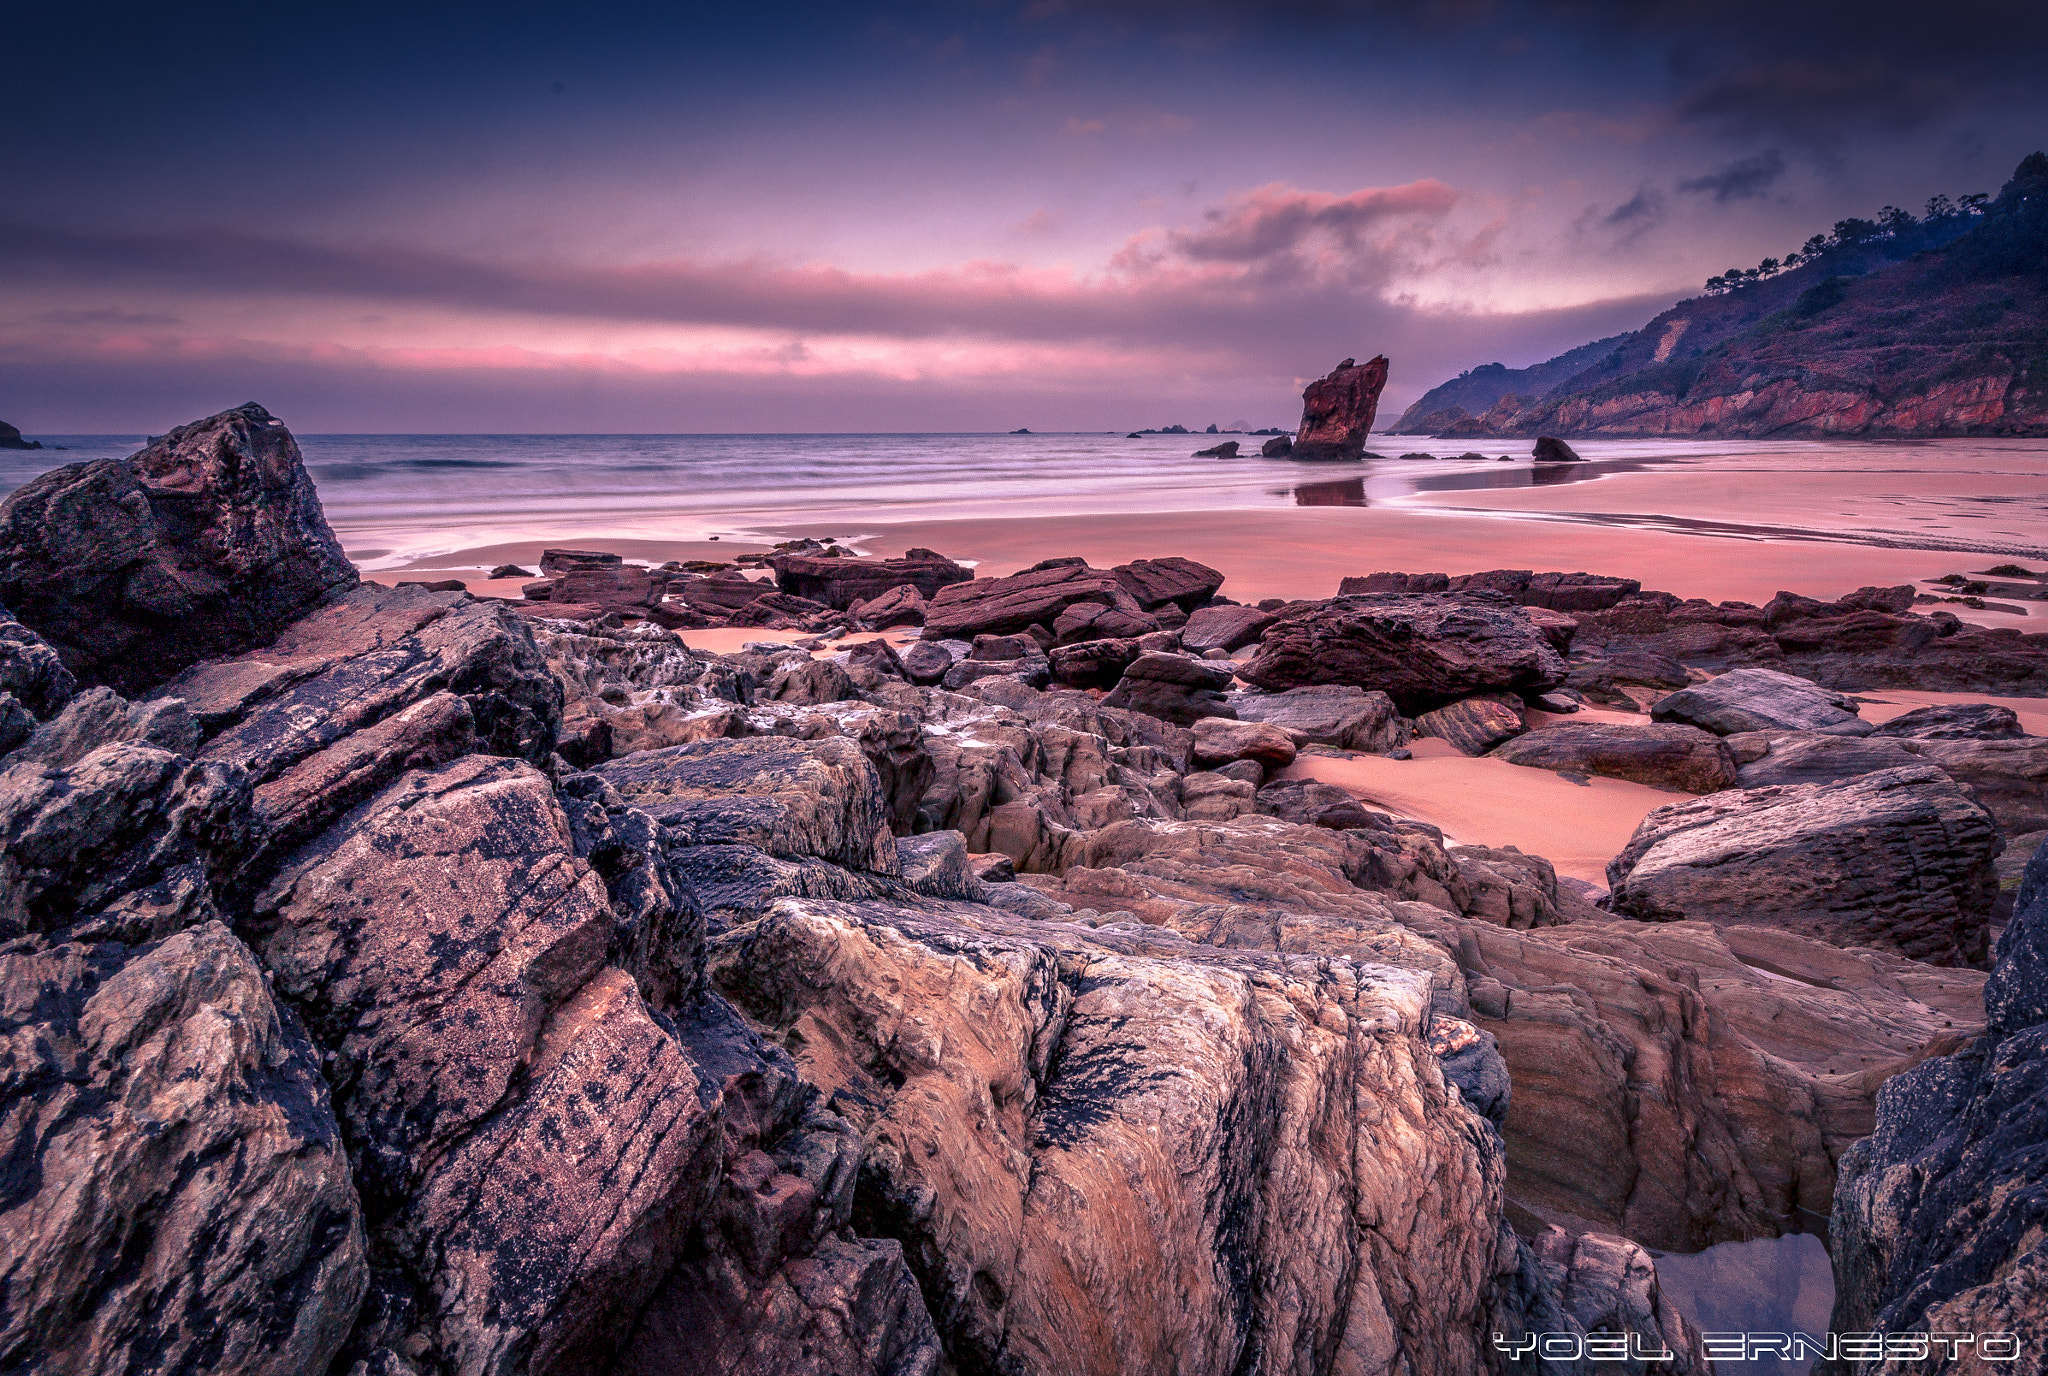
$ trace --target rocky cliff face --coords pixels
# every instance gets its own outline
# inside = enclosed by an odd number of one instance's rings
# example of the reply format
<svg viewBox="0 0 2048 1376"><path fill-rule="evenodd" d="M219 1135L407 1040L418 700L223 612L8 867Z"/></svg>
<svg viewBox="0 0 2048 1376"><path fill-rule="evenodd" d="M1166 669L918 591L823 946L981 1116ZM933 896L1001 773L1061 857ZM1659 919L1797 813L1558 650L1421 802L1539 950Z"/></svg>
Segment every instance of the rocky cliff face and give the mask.
<svg viewBox="0 0 2048 1376"><path fill-rule="evenodd" d="M1397 429L1451 437L1570 436L1760 436L2048 435L2048 213L2048 160L2037 154L2024 162L1973 230L1902 261L1888 261L1882 244L1841 250L1783 276L1681 303L1637 331L1515 374L1503 373L1476 390L1466 378L1436 388L1399 420Z"/></svg>

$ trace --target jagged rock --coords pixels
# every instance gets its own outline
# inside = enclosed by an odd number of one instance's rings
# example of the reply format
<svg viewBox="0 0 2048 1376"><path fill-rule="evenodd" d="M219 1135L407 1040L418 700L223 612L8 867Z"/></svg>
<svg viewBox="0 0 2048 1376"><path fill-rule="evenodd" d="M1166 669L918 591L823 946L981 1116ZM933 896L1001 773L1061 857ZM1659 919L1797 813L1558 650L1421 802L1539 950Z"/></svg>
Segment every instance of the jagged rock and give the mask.
<svg viewBox="0 0 2048 1376"><path fill-rule="evenodd" d="M1421 714L1415 718L1415 735L1444 739L1464 754L1471 756L1481 755L1526 730L1520 701L1505 696L1468 698Z"/></svg>
<svg viewBox="0 0 2048 1376"><path fill-rule="evenodd" d="M2017 716L2010 708L1986 703L1937 704L1910 711L1876 727L1873 734L1883 737L1941 740L1977 739L1982 740L2015 739L2025 735Z"/></svg>
<svg viewBox="0 0 2048 1376"><path fill-rule="evenodd" d="M473 749L531 759L546 758L558 736L563 691L524 623L501 604L473 602L464 595L367 585L289 626L269 645L233 658L197 665L159 688L160 698L183 700L207 737L196 758L245 768L255 788L255 807L273 852L296 844L409 768L438 764Z"/></svg>
<svg viewBox="0 0 2048 1376"><path fill-rule="evenodd" d="M1156 613L1171 603L1183 612L1192 613L1217 593L1226 578L1221 572L1185 558L1174 556L1156 560L1140 559L1111 569L1117 580L1144 611Z"/></svg>
<svg viewBox="0 0 2048 1376"><path fill-rule="evenodd" d="M1057 646L1047 653L1052 677L1063 685L1076 688L1112 688L1141 653L1137 640L1131 639L1102 639Z"/></svg>
<svg viewBox="0 0 2048 1376"><path fill-rule="evenodd" d="M969 637L979 633L1012 634L1038 624L1069 642L1114 634L1106 630L1093 636L1074 633L1082 627L1074 622L1064 634L1055 628L1061 614L1079 606L1111 607L1144 624L1146 631L1158 628L1132 598L1114 573L1093 569L1079 561L1050 561L1018 574L949 585L928 600L925 634L930 639Z"/></svg>
<svg viewBox="0 0 2048 1376"><path fill-rule="evenodd" d="M887 800L877 775L854 742L832 737L808 741L757 737L733 740L709 740L640 753L601 764L593 770L629 804L646 812L666 828L676 843L693 845L746 844L783 858L815 857L856 869L892 874L897 861Z"/></svg>
<svg viewBox="0 0 2048 1376"><path fill-rule="evenodd" d="M893 646L883 638L852 643L845 651L848 668L853 671L864 667L880 676L908 681L908 675L902 660Z"/></svg>
<svg viewBox="0 0 2048 1376"><path fill-rule="evenodd" d="M1539 463L1582 462L1581 457L1567 444L1562 440L1552 436L1539 436L1532 450L1532 458Z"/></svg>
<svg viewBox="0 0 2048 1376"><path fill-rule="evenodd" d="M540 568L543 573L559 574L581 567L617 567L623 565L623 557L615 553L564 548L544 548L540 562Z"/></svg>
<svg viewBox="0 0 2048 1376"><path fill-rule="evenodd" d="M1377 356L1362 366L1347 358L1328 375L1308 385L1303 394L1303 417L1291 450L1292 457L1306 459L1360 459L1375 416L1378 400L1387 378L1388 366L1385 356Z"/></svg>
<svg viewBox="0 0 2048 1376"><path fill-rule="evenodd" d="M1293 451L1293 437L1288 435L1280 435L1265 440L1260 449L1261 456L1267 458L1291 456Z"/></svg>
<svg viewBox="0 0 2048 1376"><path fill-rule="evenodd" d="M1147 714L1176 725L1190 726L1204 717L1232 717L1235 713L1221 693L1232 682L1232 670L1224 665L1171 653L1145 653L1132 662L1104 701L1104 705Z"/></svg>
<svg viewBox="0 0 2048 1376"><path fill-rule="evenodd" d="M231 1370L283 1376L326 1370L347 1337L369 1277L361 1212L317 1055L297 1023L273 1002L265 972L226 926L209 920L151 945L12 942L0 948L0 1016L6 1048L0 1086L0 1140L10 1161L10 1184L0 1205L0 1277L8 1298L0 1323L0 1363L12 1369L90 1372Z"/></svg>
<svg viewBox="0 0 2048 1376"><path fill-rule="evenodd" d="M1843 1157L1830 1228L1837 1293L1830 1328L1844 1333L1977 1333L1976 1356L1938 1369L2039 1369L2039 1335L2048 1329L2048 1158L2039 1148L2048 1132L2048 846L2030 859L2012 920L2001 937L1994 972L1985 992L1986 1033L1956 1054L1933 1059L1889 1081L1877 1096L1874 1132ZM1995 1354L1985 1341L1986 1334L2009 1335Z"/></svg>
<svg viewBox="0 0 2048 1376"><path fill-rule="evenodd" d="M1000 677L1013 677L1035 689L1045 688L1052 680L1051 662L1045 655L1033 654L1027 657L1003 660L963 659L952 665L942 676L941 683L947 690L958 691L977 681Z"/></svg>
<svg viewBox="0 0 2048 1376"><path fill-rule="evenodd" d="M1876 728L1856 715L1854 699L1792 675L1764 669L1738 669L1659 699L1652 711L1653 721L1689 724L1722 735L1751 731L1796 730L1866 737Z"/></svg>
<svg viewBox="0 0 2048 1376"><path fill-rule="evenodd" d="M1490 1130L1448 1090L1421 1042L1429 1015L1428 982L1394 970L1217 950L1142 928L1050 928L975 908L925 914L882 906L785 899L758 922L720 938L713 965L720 987L776 1039L793 1033L806 1074L853 1109L868 1141L866 1220L903 1244L955 1366L1033 1373L1138 1370L1307 1370L1310 1352L1362 1370L1380 1369L1396 1350L1419 1372L1477 1371L1496 1318L1488 1302L1519 1260L1510 1234L1493 1229L1499 1177ZM1180 1276L1186 1302L1157 1303L1160 1276Z"/></svg>
<svg viewBox="0 0 2048 1376"><path fill-rule="evenodd" d="M1132 606L1077 603L1060 612L1052 624L1052 633L1057 644L1071 644L1102 639L1140 638L1165 628L1167 613L1178 611L1169 603L1156 614L1140 612Z"/></svg>
<svg viewBox="0 0 2048 1376"><path fill-rule="evenodd" d="M1274 692L1313 684L1346 684L1386 692L1403 712L1412 715L1476 694L1494 692L1535 693L1559 685L1566 677L1565 664L1543 634L1520 609L1472 595L1358 595L1287 607L1264 636L1258 654L1238 671L1244 681Z"/></svg>
<svg viewBox="0 0 2048 1376"><path fill-rule="evenodd" d="M1453 846L1447 851L1465 882L1467 897L1463 914L1517 930L1554 926L1570 918L1602 918L1607 915L1560 890L1554 867L1543 857L1525 854L1516 847Z"/></svg>
<svg viewBox="0 0 2048 1376"><path fill-rule="evenodd" d="M173 430L129 458L69 465L31 479L0 504L0 602L57 649L69 669L87 683L106 683L131 698L203 658L232 654L263 643L307 610L356 586L358 577L325 520L296 443L283 423L253 403Z"/></svg>
<svg viewBox="0 0 2048 1376"><path fill-rule="evenodd" d="M1640 591L1639 580L1603 576L1580 572L1546 572L1533 574L1516 595L1516 600L1525 605L1569 613L1606 610Z"/></svg>
<svg viewBox="0 0 2048 1376"><path fill-rule="evenodd" d="M1194 452L1193 457L1229 458L1237 458L1240 447L1240 443L1236 441L1228 441L1211 448Z"/></svg>
<svg viewBox="0 0 2048 1376"><path fill-rule="evenodd" d="M1721 923L1772 923L1841 945L1873 946L1939 965L1982 964L1987 950L1986 926L1997 888L1992 862L2001 844L1990 817L1937 768L1920 766L1876 772L1840 782L1727 791L1650 812L1607 872L1615 911L1650 922L1695 919Z"/></svg>
<svg viewBox="0 0 2048 1376"><path fill-rule="evenodd" d="M16 699L30 715L40 719L56 715L75 691L78 683L53 647L0 607L0 689Z"/></svg>
<svg viewBox="0 0 2048 1376"><path fill-rule="evenodd" d="M1275 618L1272 613L1264 612L1255 607L1233 606L1200 607L1190 613L1186 625L1180 629L1183 648L1197 654L1212 650L1230 652L1256 643Z"/></svg>
<svg viewBox="0 0 2048 1376"><path fill-rule="evenodd" d="M1194 763L1206 769L1238 761L1250 762L1269 770L1278 770L1291 763L1296 755L1296 746L1285 731L1272 725L1207 716L1194 722Z"/></svg>
<svg viewBox="0 0 2048 1376"><path fill-rule="evenodd" d="M905 582L870 599L855 603L850 609L857 624L867 630L879 631L904 626L923 626L927 609L926 599L915 586Z"/></svg>
<svg viewBox="0 0 2048 1376"><path fill-rule="evenodd" d="M1737 765L1730 747L1720 738L1691 726L1672 724L1631 726L1592 722L1563 722L1529 732L1494 748L1490 754L1514 764L1625 779L1653 787L1705 794L1736 785Z"/></svg>
<svg viewBox="0 0 2048 1376"><path fill-rule="evenodd" d="M1437 573L1411 574L1399 572L1378 572L1364 576L1346 576L1340 580L1338 592L1339 596L1392 593L1406 594L1443 592L1448 590L1450 582L1448 575Z"/></svg>
<svg viewBox="0 0 2048 1376"><path fill-rule="evenodd" d="M683 582L675 594L689 607L711 615L729 615L745 609L776 590L771 581L750 579L742 572L737 569Z"/></svg>
<svg viewBox="0 0 2048 1376"><path fill-rule="evenodd" d="M778 554L768 558L780 591L838 610L849 610L857 602L872 602L900 588L911 588L922 601L933 597L943 587L973 580L972 571L946 558L923 559L875 560L818 557L798 554Z"/></svg>
<svg viewBox="0 0 2048 1376"><path fill-rule="evenodd" d="M1228 698L1240 720L1273 723L1306 742L1371 753L1381 753L1404 746L1410 738L1410 726L1387 693L1342 684L1304 686L1277 693L1235 693Z"/></svg>
<svg viewBox="0 0 2048 1376"><path fill-rule="evenodd" d="M39 441L25 441L18 429L10 423L0 422L0 449L27 450L37 450L43 447Z"/></svg>

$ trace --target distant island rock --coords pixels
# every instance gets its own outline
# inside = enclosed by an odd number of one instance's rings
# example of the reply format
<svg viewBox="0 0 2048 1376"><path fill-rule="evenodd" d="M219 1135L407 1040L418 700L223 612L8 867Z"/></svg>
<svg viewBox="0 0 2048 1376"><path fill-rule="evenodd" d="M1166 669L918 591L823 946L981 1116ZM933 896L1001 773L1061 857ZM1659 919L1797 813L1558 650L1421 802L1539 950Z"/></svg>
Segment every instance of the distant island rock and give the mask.
<svg viewBox="0 0 2048 1376"><path fill-rule="evenodd" d="M25 450L39 450L44 447L39 441L25 440L16 426L0 421L0 449Z"/></svg>
<svg viewBox="0 0 2048 1376"><path fill-rule="evenodd" d="M1777 258L1710 278L1708 294L1681 302L1635 332L1596 341L1524 370L1489 363L1430 390L1400 418L1396 431L1450 438L1524 436L2048 436L2048 155L2037 152L2024 159L1996 199L1936 197L1923 219L1890 207L1876 220L1841 220L1832 236L1816 235L1782 264Z"/></svg>
<svg viewBox="0 0 2048 1376"><path fill-rule="evenodd" d="M1020 427L1008 433L1015 435L1029 435L1034 433L1027 428Z"/></svg>

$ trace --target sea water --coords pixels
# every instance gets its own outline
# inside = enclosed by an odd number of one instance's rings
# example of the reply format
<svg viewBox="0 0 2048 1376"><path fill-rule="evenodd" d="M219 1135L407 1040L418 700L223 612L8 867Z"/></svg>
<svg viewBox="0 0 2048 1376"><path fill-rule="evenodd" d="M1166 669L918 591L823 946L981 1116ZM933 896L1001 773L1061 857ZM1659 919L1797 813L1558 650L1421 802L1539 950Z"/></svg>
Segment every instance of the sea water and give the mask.
<svg viewBox="0 0 2048 1376"><path fill-rule="evenodd" d="M331 524L368 572L485 544L523 540L750 538L768 530L858 537L862 525L921 519L1152 513L1292 505L1404 507L1516 518L1587 520L1738 536L1753 519L1777 539L1790 534L2048 559L2048 441L1973 440L1897 442L1645 440L1575 442L1586 464L1532 465L1527 441L1458 442L1375 434L1369 462L1316 462L1258 457L1261 436L1053 434L695 435L307 435L298 438ZM39 436L56 449L0 452L0 495L57 464L133 454L147 435ZM1696 512L1698 480L1718 475L1756 487L1779 479L1798 485L1798 500L1751 500L1740 520L1703 521ZM1625 510L1562 508L1538 489L1625 477L1655 479L1630 486ZM1246 451L1234 459L1198 458L1194 451L1234 438Z"/></svg>

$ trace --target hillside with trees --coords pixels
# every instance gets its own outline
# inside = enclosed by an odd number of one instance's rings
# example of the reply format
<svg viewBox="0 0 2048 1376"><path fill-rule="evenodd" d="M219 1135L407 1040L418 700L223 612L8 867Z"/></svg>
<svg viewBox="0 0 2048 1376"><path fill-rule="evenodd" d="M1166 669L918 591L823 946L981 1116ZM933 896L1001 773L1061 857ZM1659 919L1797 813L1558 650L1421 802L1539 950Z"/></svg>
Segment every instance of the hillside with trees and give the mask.
<svg viewBox="0 0 2048 1376"><path fill-rule="evenodd" d="M1403 415L1396 430L1458 438L1552 434L1571 436L2048 435L2048 156L2036 152L2023 161L1998 196L1933 197L1920 215L1887 205L1874 219L1847 218L1785 256L1709 277L1703 295L1679 303L1636 332L1597 342L1522 371L1489 364L1433 389Z"/></svg>

